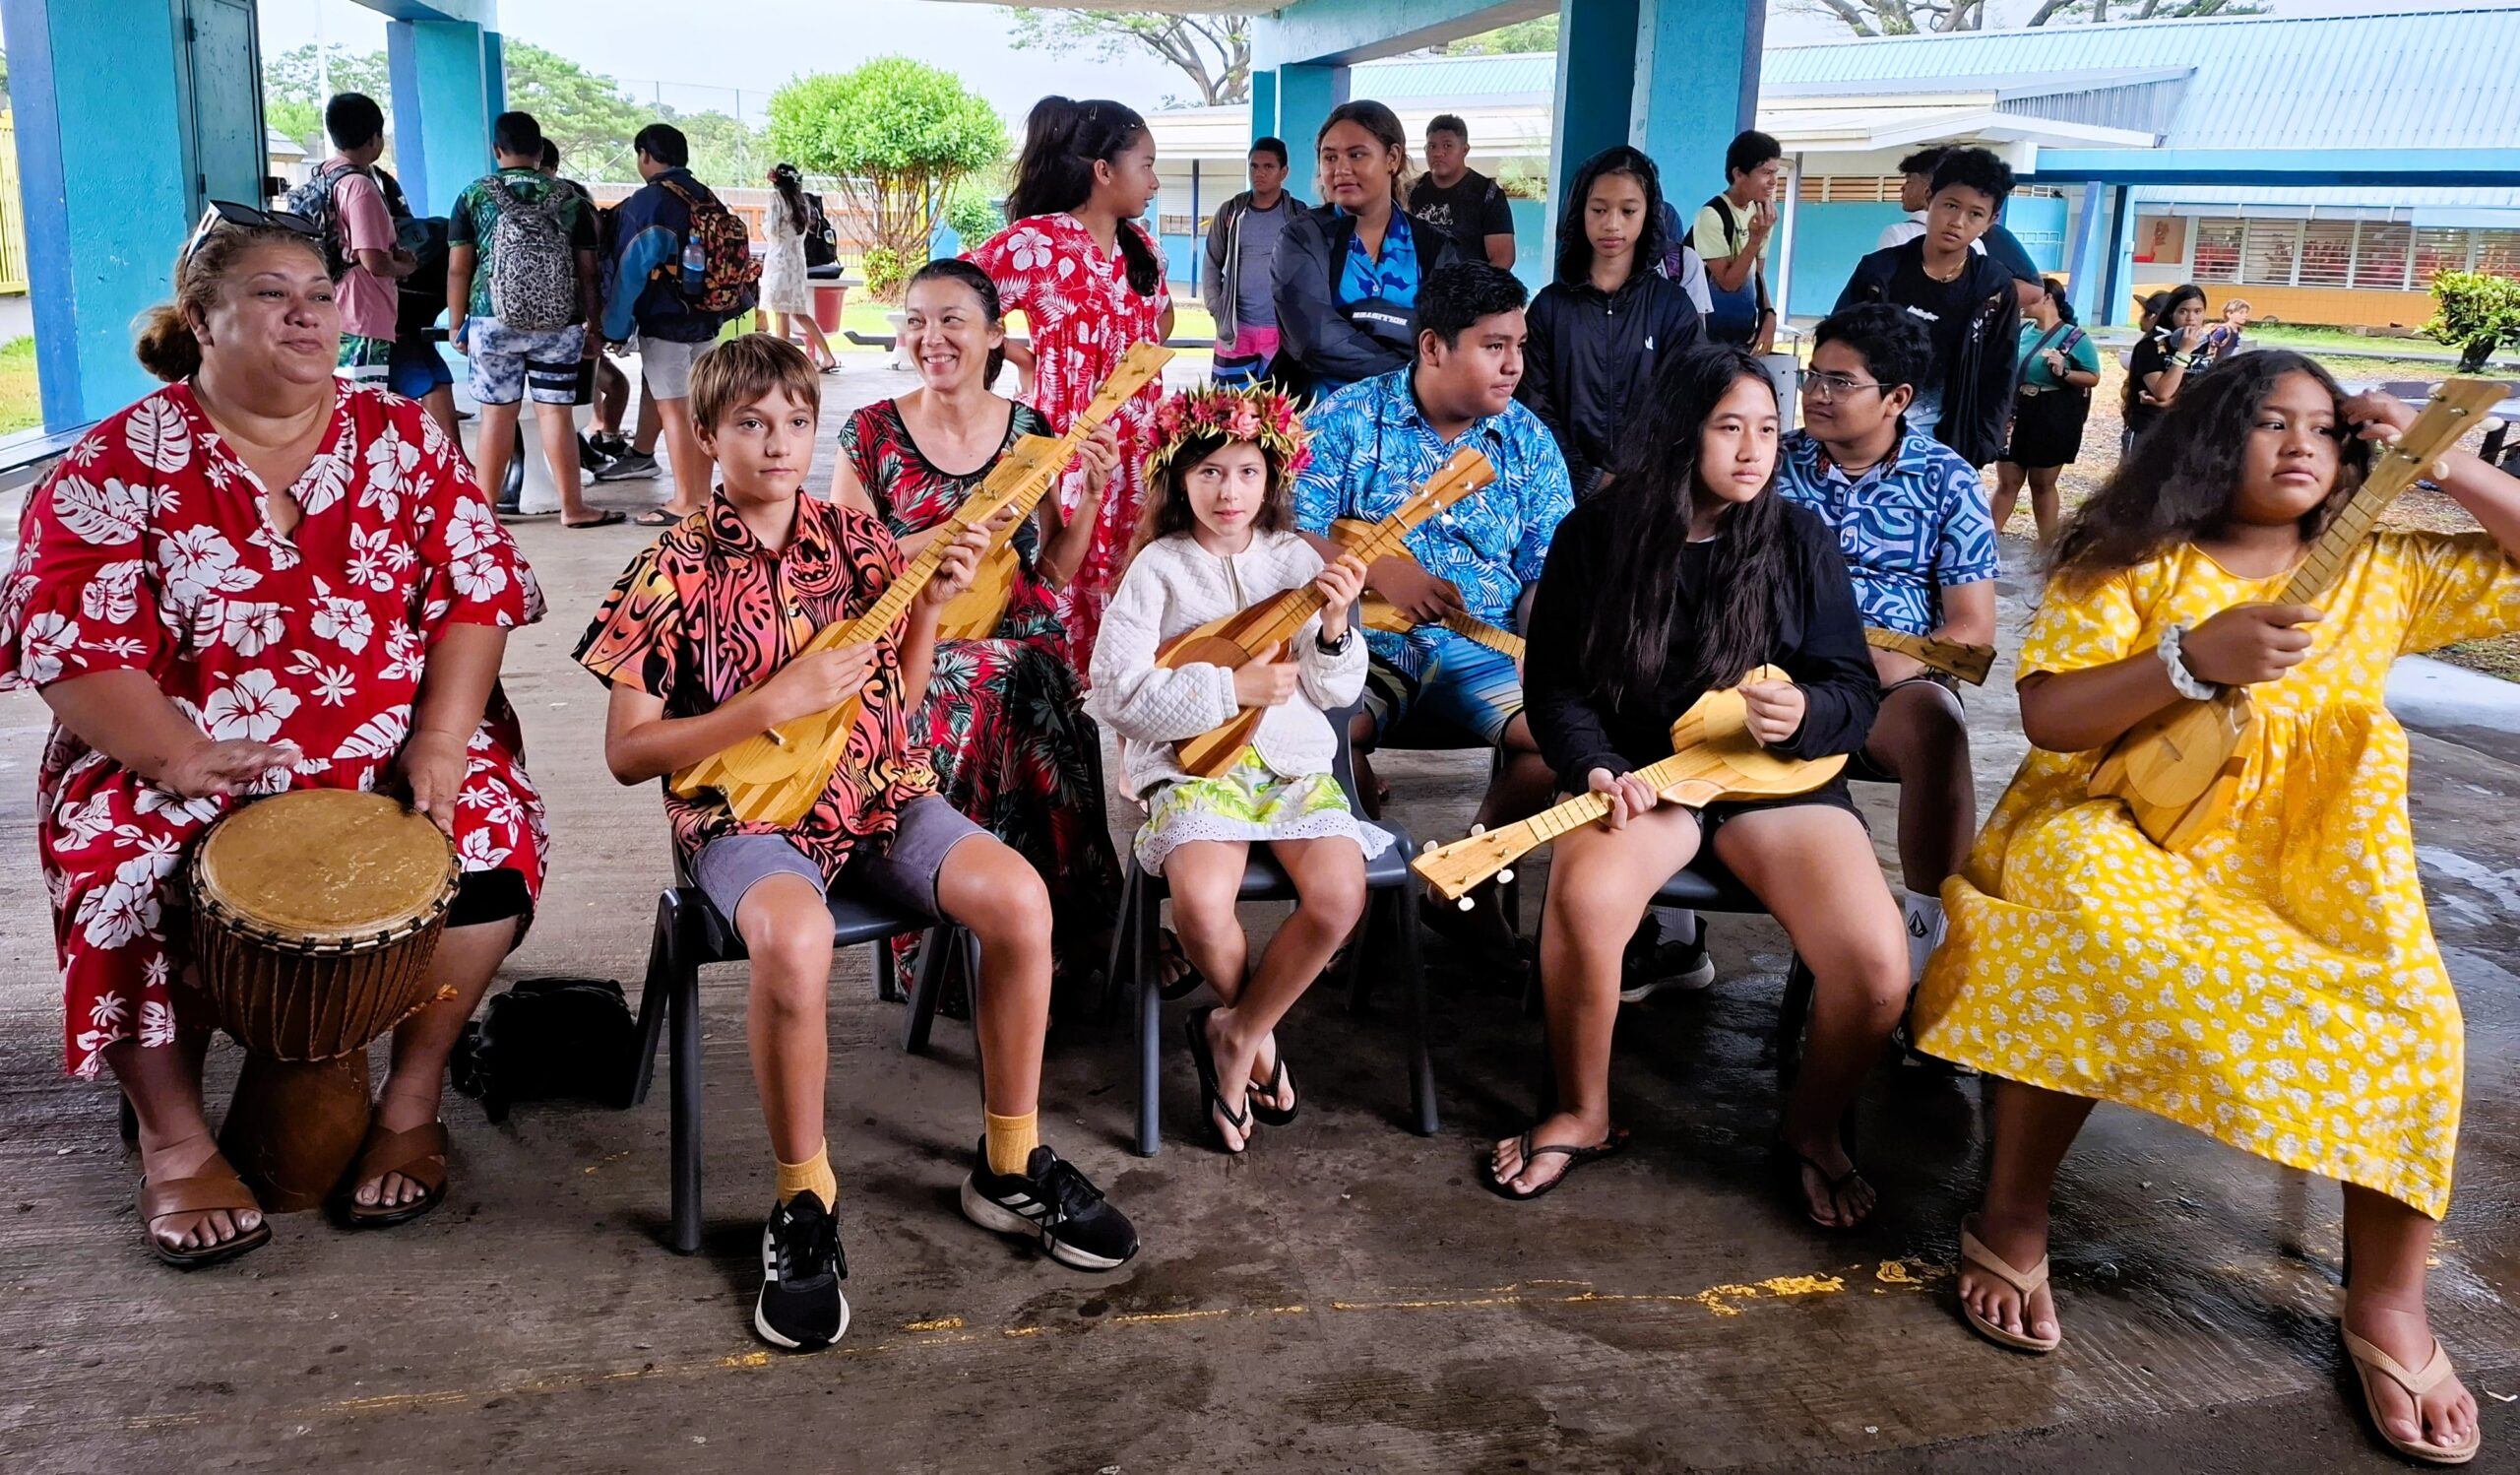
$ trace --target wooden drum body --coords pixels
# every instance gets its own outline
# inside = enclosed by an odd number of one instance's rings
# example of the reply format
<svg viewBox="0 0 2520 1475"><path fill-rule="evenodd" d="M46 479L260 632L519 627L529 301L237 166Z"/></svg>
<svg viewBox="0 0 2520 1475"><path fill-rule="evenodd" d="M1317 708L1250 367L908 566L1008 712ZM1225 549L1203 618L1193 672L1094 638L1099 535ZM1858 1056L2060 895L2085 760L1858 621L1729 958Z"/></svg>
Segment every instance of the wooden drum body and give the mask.
<svg viewBox="0 0 2520 1475"><path fill-rule="evenodd" d="M314 790L285 793L232 809L203 837L190 871L194 941L200 978L223 1027L248 1053L220 1136L221 1151L270 1212L313 1208L335 1189L366 1133L369 1113L366 1045L435 998L429 965L462 872L454 849L433 823L387 797L351 791Z"/></svg>

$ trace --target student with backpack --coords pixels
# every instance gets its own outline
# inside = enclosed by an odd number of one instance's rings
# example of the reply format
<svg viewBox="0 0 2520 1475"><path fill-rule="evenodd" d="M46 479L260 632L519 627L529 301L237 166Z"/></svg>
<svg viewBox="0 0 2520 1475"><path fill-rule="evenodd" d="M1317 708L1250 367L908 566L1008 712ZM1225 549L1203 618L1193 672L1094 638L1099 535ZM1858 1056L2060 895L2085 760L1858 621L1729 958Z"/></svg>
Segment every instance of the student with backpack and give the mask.
<svg viewBox="0 0 2520 1475"><path fill-rule="evenodd" d="M646 400L657 407L675 483L669 502L635 519L642 527L668 527L701 508L709 490L710 458L700 445L690 413L691 366L727 321L754 308L761 266L751 256L747 227L688 169L689 144L681 130L661 122L644 127L634 138L636 164L645 185L614 209L614 234L600 333L606 344L632 343L640 357Z"/></svg>
<svg viewBox="0 0 2520 1475"><path fill-rule="evenodd" d="M328 101L324 122L338 153L285 198L286 207L315 224L327 266L335 280L343 329L336 375L359 387L385 386L396 333L397 282L413 271L417 259L399 245L395 219L374 170L384 148L384 116L377 102L363 95L346 92Z"/></svg>
<svg viewBox="0 0 2520 1475"><path fill-rule="evenodd" d="M1729 144L1726 157L1728 188L1704 204L1690 235L1707 275L1713 308L1707 319L1707 340L1748 346L1761 354L1772 352L1778 317L1765 286L1762 259L1777 217L1772 200L1783 160L1779 141L1757 130L1744 130Z"/></svg>
<svg viewBox="0 0 2520 1475"><path fill-rule="evenodd" d="M841 365L815 319L809 277L815 226L830 227L803 187L801 173L793 163L782 161L773 167L768 177L777 197L763 217L768 247L761 285L761 310L772 315L772 331L776 337L792 342L800 335L809 357L823 373L836 372Z"/></svg>
<svg viewBox="0 0 2520 1475"><path fill-rule="evenodd" d="M2008 520L2026 481L2030 490L2039 549L2043 554L2051 546L2059 525L2058 478L2062 468L2075 462L2101 365L2097 347L2077 326L2062 284L2046 278L2043 295L2021 327L2019 378L2008 447L1996 467L1997 480L1992 501L1994 527L2000 532Z"/></svg>
<svg viewBox="0 0 2520 1475"><path fill-rule="evenodd" d="M449 342L470 358L470 389L482 412L473 455L477 481L494 497L503 483L514 444L520 404L527 392L550 413L537 414L537 430L562 501L563 525L574 529L622 522L621 514L587 510L573 416L581 365L596 349L584 327L597 305L596 229L586 199L540 172L543 141L537 120L530 113L511 110L493 123L493 150L499 168L465 188L450 215L448 281Z"/></svg>

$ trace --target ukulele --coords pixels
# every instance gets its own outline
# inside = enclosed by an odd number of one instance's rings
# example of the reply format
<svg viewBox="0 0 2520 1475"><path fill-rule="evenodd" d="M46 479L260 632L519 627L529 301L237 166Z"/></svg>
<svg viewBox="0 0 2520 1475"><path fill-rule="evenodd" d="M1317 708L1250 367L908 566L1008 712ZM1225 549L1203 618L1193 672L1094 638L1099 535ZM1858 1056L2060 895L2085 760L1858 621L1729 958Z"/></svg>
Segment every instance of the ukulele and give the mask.
<svg viewBox="0 0 2520 1475"><path fill-rule="evenodd" d="M800 656L875 640L899 623L960 534L1012 508L1020 517L1035 506L1095 425L1157 374L1171 352L1153 345L1134 346L1067 433L1057 438L1029 436L1018 442L862 614L824 626L794 654ZM836 708L800 717L746 738L670 776L671 791L688 799L710 788L720 791L738 819L793 826L807 814L846 756L849 739L862 707L862 695L853 694ZM996 535L1001 542L1012 534L1012 523Z"/></svg>
<svg viewBox="0 0 2520 1475"><path fill-rule="evenodd" d="M1750 735L1746 723L1746 703L1737 688L1706 692L1670 727L1675 753L1635 772L1665 800L1698 809L1721 800L1791 796L1814 790L1838 775L1847 760L1840 754L1812 760L1788 760L1769 751ZM1411 866L1441 898L1470 910L1469 892L1492 876L1511 881L1510 866L1530 851L1608 813L1608 796L1587 792L1520 822L1493 829L1475 829L1468 838L1441 846L1429 841ZM1785 673L1772 666L1751 671L1743 681L1788 679Z"/></svg>
<svg viewBox="0 0 2520 1475"><path fill-rule="evenodd" d="M938 613L938 640L980 640L993 634L1006 613L1021 561L1013 543L1014 523L998 534L980 560L970 586ZM1133 345L1063 437L1042 444L1059 447L1059 459L1042 480L1043 487L1072 462L1076 447L1148 384L1156 381L1174 352L1156 343ZM991 472L991 481L1007 468L1003 462Z"/></svg>
<svg viewBox="0 0 2520 1475"><path fill-rule="evenodd" d="M1323 595L1308 582L1236 612L1183 632L1160 645L1156 663L1165 670L1204 663L1234 670L1261 658L1295 635L1324 607ZM1386 518L1368 526L1347 549L1367 562L1401 547L1402 535L1494 481L1495 469L1476 449L1462 448ZM1245 708L1224 725L1176 744L1176 760L1184 770L1198 777L1214 777L1226 771L1249 739L1267 709Z"/></svg>
<svg viewBox="0 0 2520 1475"><path fill-rule="evenodd" d="M1477 643L1520 661L1525 656L1525 640L1514 633L1462 611L1444 616L1440 625ZM1385 599L1368 591L1360 601L1359 619L1366 628L1389 633L1406 633L1418 627L1418 622ZM1373 525L1357 519L1343 519L1333 522L1329 533L1333 541L1352 550L1373 531ZM1390 549L1388 555L1416 561L1404 545Z"/></svg>
<svg viewBox="0 0 2520 1475"><path fill-rule="evenodd" d="M2089 781L2092 797L2122 799L2142 833L2165 849L2183 849L2227 817L2245 770L2256 720L2245 686L2233 685L2209 700L2181 699L2132 727L2108 749ZM2319 536L2273 602L2288 605L2311 605L2334 585L2353 551L2393 499L2426 472L2506 391L2497 381L2456 377L2444 383L2397 442L2375 447L2376 461L2364 481Z"/></svg>
<svg viewBox="0 0 2520 1475"><path fill-rule="evenodd" d="M1899 652L1970 684L1983 684L1991 668L1995 653L1992 647L1941 640L1878 627L1866 627L1864 634L1868 646Z"/></svg>

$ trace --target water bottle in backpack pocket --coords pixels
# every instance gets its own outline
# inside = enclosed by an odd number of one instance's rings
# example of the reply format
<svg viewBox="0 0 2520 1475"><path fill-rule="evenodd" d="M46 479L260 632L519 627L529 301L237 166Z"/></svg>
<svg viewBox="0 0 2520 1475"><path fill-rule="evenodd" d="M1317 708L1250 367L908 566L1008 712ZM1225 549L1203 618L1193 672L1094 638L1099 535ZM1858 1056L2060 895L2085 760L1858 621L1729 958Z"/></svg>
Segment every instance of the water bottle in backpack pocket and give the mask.
<svg viewBox="0 0 2520 1475"><path fill-rule="evenodd" d="M563 219L568 197L556 189L546 188L530 197L514 190L506 179L495 175L486 180L486 192L496 208L489 240L490 299L492 314L504 328L524 332L548 332L568 327L578 311L578 289L574 253Z"/></svg>
<svg viewBox="0 0 2520 1475"><path fill-rule="evenodd" d="M695 312L725 322L754 307L761 265L751 254L749 230L744 222L712 195L695 195L668 178L658 181L685 205L689 220L677 282L686 303Z"/></svg>

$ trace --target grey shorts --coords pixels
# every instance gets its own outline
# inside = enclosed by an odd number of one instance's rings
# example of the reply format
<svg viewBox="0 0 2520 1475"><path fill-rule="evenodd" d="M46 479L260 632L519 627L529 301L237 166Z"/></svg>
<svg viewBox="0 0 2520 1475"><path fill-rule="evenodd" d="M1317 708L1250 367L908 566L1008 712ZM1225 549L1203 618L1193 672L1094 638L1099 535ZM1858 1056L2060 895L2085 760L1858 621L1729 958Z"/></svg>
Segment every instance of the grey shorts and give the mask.
<svg viewBox="0 0 2520 1475"><path fill-rule="evenodd" d="M636 349L641 360L642 374L650 394L659 401L684 400L689 398L692 367L698 356L714 345L710 342L687 343L662 340L641 334L636 341Z"/></svg>
<svg viewBox="0 0 2520 1475"><path fill-rule="evenodd" d="M892 836L854 851L831 890L842 896L864 895L930 921L942 920L936 886L948 854L960 841L987 833L938 796L930 795L914 800L901 810ZM693 866L693 880L729 923L752 886L771 875L794 874L819 887L823 884L820 868L783 835L743 834L721 837L705 846Z"/></svg>

